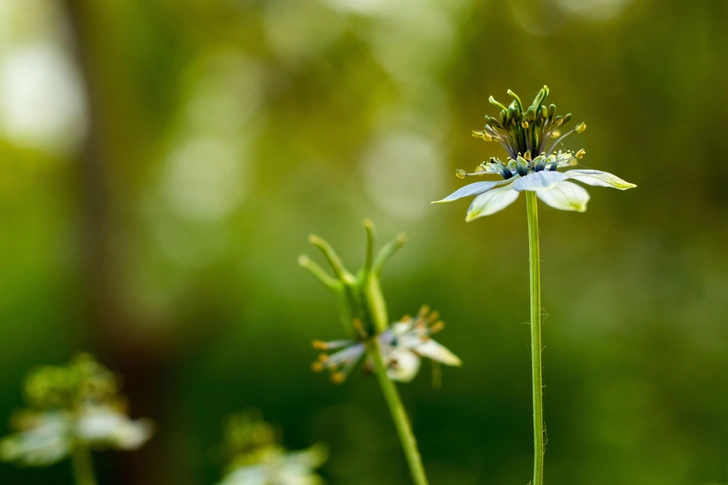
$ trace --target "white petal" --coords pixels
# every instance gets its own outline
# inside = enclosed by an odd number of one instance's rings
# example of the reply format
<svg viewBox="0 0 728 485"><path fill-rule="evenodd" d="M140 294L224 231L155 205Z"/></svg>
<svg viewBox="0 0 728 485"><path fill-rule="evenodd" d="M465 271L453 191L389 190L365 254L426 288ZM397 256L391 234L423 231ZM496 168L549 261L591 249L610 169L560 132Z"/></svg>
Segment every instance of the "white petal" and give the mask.
<svg viewBox="0 0 728 485"><path fill-rule="evenodd" d="M405 382L410 382L416 375L420 366L420 358L414 353L404 349L395 349L388 353L388 369L387 373L390 379Z"/></svg>
<svg viewBox="0 0 728 485"><path fill-rule="evenodd" d="M593 186L611 187L621 190L626 190L636 187L636 185L628 182L610 173L598 170L575 169L563 173L569 178Z"/></svg>
<svg viewBox="0 0 728 485"><path fill-rule="evenodd" d="M476 197L473 201L467 212L466 221L469 222L479 217L491 215L503 209L514 202L519 197L519 192L512 189L512 183L487 192Z"/></svg>
<svg viewBox="0 0 728 485"><path fill-rule="evenodd" d="M462 361L448 349L432 339L428 339L413 349L418 354L447 365L454 366L462 366Z"/></svg>
<svg viewBox="0 0 728 485"><path fill-rule="evenodd" d="M268 485L268 474L265 467L261 464L256 466L248 466L237 469L228 474L218 485Z"/></svg>
<svg viewBox="0 0 728 485"><path fill-rule="evenodd" d="M36 422L34 427L9 436L0 441L0 460L16 462L26 466L46 466L54 463L66 457L70 452L72 437L70 430L70 422L64 414L59 412L50 412L34 415L32 419Z"/></svg>
<svg viewBox="0 0 728 485"><path fill-rule="evenodd" d="M75 431L78 438L93 446L109 446L129 450L137 449L147 441L152 435L152 423L148 420L131 421L127 416L107 407L96 406L84 409L77 421Z"/></svg>
<svg viewBox="0 0 728 485"><path fill-rule="evenodd" d="M564 181L560 183L551 189L538 191L537 195L543 202L552 207L561 210L575 211L582 212L586 211L586 205L590 197L587 191L583 188L573 183Z"/></svg>
<svg viewBox="0 0 728 485"><path fill-rule="evenodd" d="M514 190L521 191L527 190L534 191L550 189L568 178L564 173L553 171L541 171L539 172L531 173L518 179L513 185Z"/></svg>
<svg viewBox="0 0 728 485"><path fill-rule="evenodd" d="M483 181L470 184L460 188L442 200L432 202L433 204L438 203L446 203L465 197L472 196L484 193L506 182L506 180L500 180L496 181Z"/></svg>

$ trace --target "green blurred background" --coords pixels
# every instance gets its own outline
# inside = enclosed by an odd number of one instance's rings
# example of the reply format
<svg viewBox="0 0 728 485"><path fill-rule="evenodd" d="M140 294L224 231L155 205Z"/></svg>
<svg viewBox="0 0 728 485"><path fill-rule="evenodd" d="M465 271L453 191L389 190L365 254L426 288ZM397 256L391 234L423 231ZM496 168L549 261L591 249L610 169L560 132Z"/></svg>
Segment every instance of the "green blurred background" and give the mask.
<svg viewBox="0 0 728 485"><path fill-rule="evenodd" d="M155 418L159 434L138 453L97 453L101 484L212 484L221 477L221 424L228 413L253 406L284 429L286 445L294 450L322 440L333 454L321 472L331 484L407 484L407 469L376 381L357 371L340 387L309 371L312 338L340 339L341 329L331 296L295 263L312 231L329 240L352 268L363 260L363 217L376 221L382 241L406 230L410 242L386 269L383 283L392 316L416 312L422 302L440 310L449 326L439 339L465 361L461 369L443 368L443 388L433 390L427 365L413 384L400 386L433 484L526 484L531 474L531 428L525 204L522 199L501 214L465 224L466 202L442 206L428 205L463 184L453 176L500 151L469 136L493 110L487 96L505 99L508 87L530 99L544 83L551 88L550 100L590 128L565 145L588 150L583 165L613 172L640 187L624 193L594 187L587 214L557 212L542 205L545 364L548 484L674 485L728 482L728 321L728 167L722 149L728 112L728 3L723 0L513 0L509 2L458 0L0 0L0 415L3 419L22 404L20 384L26 369L37 364L64 363L75 351L88 350L125 375L132 415ZM42 470L0 466L1 483L71 483L66 462Z"/></svg>

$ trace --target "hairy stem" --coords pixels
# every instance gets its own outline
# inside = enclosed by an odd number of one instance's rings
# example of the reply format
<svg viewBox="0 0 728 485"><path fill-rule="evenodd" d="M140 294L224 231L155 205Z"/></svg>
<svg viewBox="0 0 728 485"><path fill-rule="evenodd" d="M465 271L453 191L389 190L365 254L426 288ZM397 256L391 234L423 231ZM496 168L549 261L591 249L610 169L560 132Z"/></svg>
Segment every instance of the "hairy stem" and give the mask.
<svg viewBox="0 0 728 485"><path fill-rule="evenodd" d="M428 485L427 479L415 438L399 394L395 384L388 378L386 366L383 359L380 345L376 337L369 342L367 347L368 353L374 364L374 369L384 396L389 408L402 445L415 485Z"/></svg>
<svg viewBox="0 0 728 485"><path fill-rule="evenodd" d="M88 447L81 445L77 445L74 450L71 457L73 472L76 484L77 485L97 485L97 481L94 473L91 453Z"/></svg>
<svg viewBox="0 0 728 485"><path fill-rule="evenodd" d="M538 225L537 197L535 191L526 191L528 223L530 275L530 303L532 378L534 445L534 473L532 485L543 485L544 455L545 451L544 434L542 366L541 317L540 251Z"/></svg>

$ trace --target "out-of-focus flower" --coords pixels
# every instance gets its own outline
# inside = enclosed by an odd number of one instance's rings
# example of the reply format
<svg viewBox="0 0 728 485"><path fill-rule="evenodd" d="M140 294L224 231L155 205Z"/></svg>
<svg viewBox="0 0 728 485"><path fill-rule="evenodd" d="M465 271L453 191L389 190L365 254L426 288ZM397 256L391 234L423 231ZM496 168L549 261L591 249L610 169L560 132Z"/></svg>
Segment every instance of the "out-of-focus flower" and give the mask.
<svg viewBox="0 0 728 485"><path fill-rule="evenodd" d="M477 182L463 187L436 203L444 203L470 196L476 196L467 212L466 221L498 212L514 202L522 191L534 191L543 202L556 209L583 212L590 197L587 191L569 179L593 186L611 187L623 190L637 187L610 173L597 170L576 169L558 172L559 168L573 166L587 153L582 149L575 153L568 151L553 151L562 140L573 133L581 133L587 128L583 122L564 134L560 134L560 127L571 119L571 114L555 115L555 104L547 106L543 103L549 92L546 85L538 94L530 107L524 109L519 97L509 89L508 94L515 98L508 108L490 97L490 102L501 109L498 118L486 116L487 122L483 131L473 131L473 136L488 141L497 141L504 147L509 157L505 163L494 157L488 162L483 162L473 174L460 169L455 174L460 178L493 174L501 175L503 180Z"/></svg>
<svg viewBox="0 0 728 485"><path fill-rule="evenodd" d="M415 318L405 316L399 321L393 323L383 332L378 335L383 357L389 378L396 381L409 382L414 378L419 370L422 358L428 358L436 362L452 366L461 366L461 360L449 350L430 337L444 328L444 322L440 321L438 312L430 312L428 307L424 306ZM332 382L342 383L366 351L365 342L360 340L337 340L328 342L314 341L314 348L321 350L339 350L331 355L322 353L312 366L314 371L329 370ZM367 361L365 368L371 368L371 362Z"/></svg>
<svg viewBox="0 0 728 485"><path fill-rule="evenodd" d="M126 414L124 400L118 393L119 386L117 377L88 354L77 356L67 367L46 366L33 371L26 380L25 387L26 398L30 407L18 412L11 421L17 432L0 440L0 459L26 466L46 466L68 457L76 447L130 450L138 449L151 437L153 428L150 419L131 420Z"/></svg>
<svg viewBox="0 0 728 485"><path fill-rule="evenodd" d="M225 448L230 457L230 462L227 473L218 485L321 485L324 481L314 471L326 461L328 454L326 448L320 443L302 451L288 452L281 446L275 429L269 424L261 420L256 413L249 412L232 416L226 427L226 439Z"/></svg>

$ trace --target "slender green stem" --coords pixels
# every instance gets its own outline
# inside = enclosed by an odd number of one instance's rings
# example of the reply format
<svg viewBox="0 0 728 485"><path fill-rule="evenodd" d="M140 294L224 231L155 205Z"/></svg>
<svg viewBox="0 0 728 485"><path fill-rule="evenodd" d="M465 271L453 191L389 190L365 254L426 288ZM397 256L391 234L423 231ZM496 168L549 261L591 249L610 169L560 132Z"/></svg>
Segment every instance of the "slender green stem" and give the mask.
<svg viewBox="0 0 728 485"><path fill-rule="evenodd" d="M417 485L428 485L427 479L415 438L396 386L388 377L386 366L383 360L378 339L374 338L367 344L368 353L374 363L374 369L384 396L389 408L402 445L412 476L413 482Z"/></svg>
<svg viewBox="0 0 728 485"><path fill-rule="evenodd" d="M545 450L544 435L543 400L542 361L541 320L540 250L538 224L537 197L535 191L526 191L528 223L530 274L530 304L531 338L532 382L533 404L534 451L534 473L532 485L543 485L544 457Z"/></svg>
<svg viewBox="0 0 728 485"><path fill-rule="evenodd" d="M72 464L76 485L97 485L97 481L94 473L91 453L88 447L81 445L77 445L74 450L71 457Z"/></svg>

